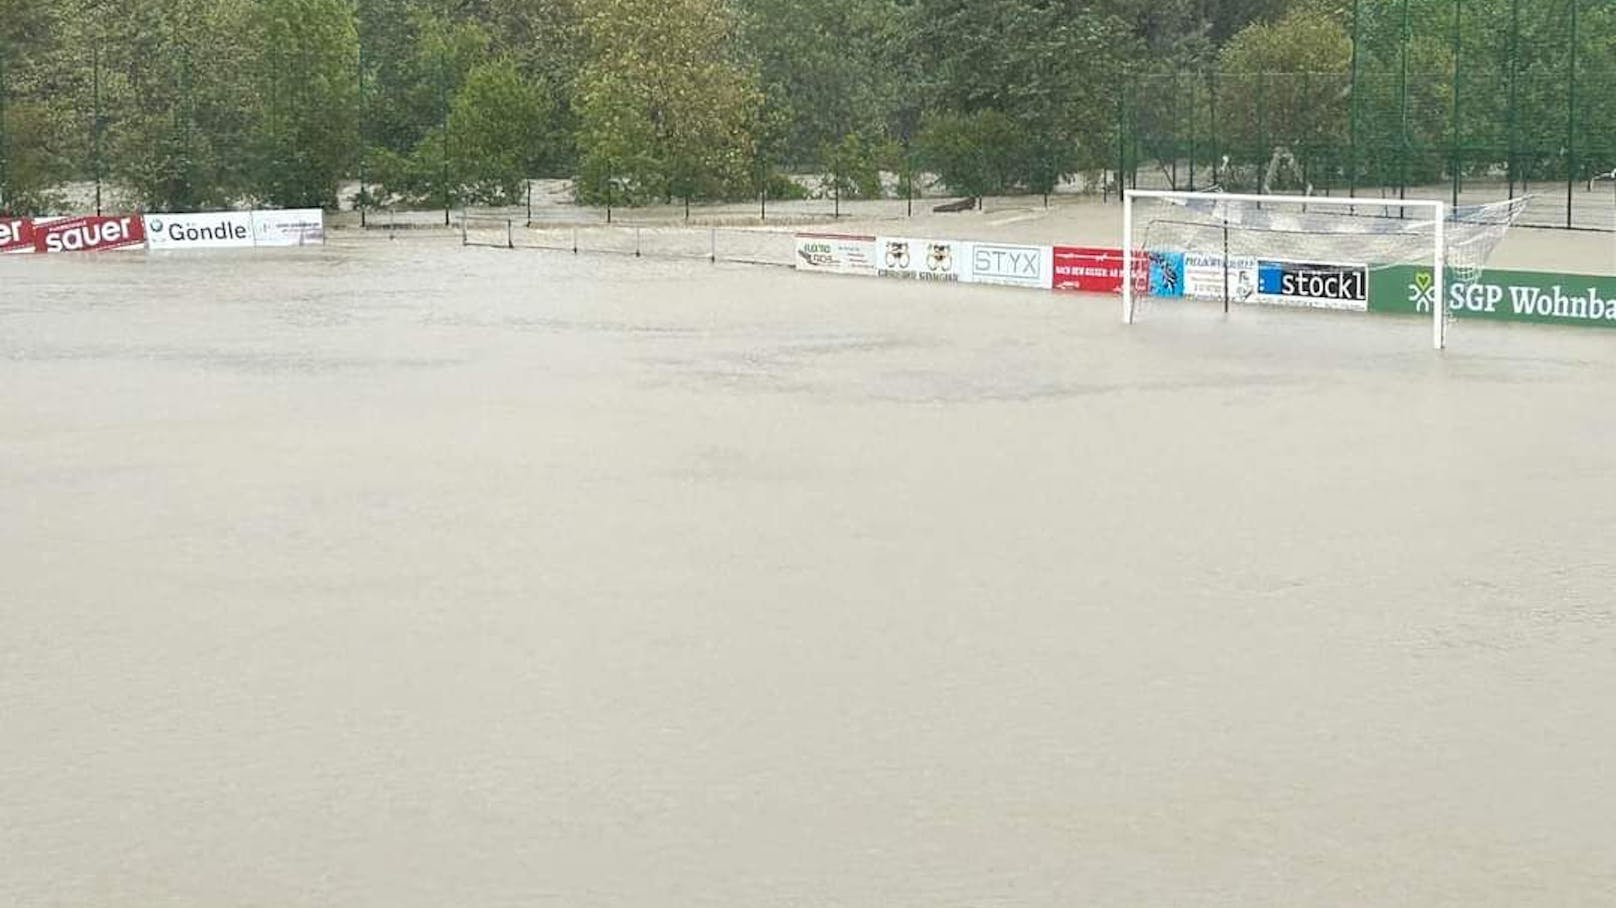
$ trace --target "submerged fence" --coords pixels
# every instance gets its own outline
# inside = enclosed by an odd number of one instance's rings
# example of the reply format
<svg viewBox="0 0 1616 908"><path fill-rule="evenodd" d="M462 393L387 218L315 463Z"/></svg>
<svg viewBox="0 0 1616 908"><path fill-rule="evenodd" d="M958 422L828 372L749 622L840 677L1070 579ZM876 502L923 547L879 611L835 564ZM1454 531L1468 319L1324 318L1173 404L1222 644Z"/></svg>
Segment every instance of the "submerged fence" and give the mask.
<svg viewBox="0 0 1616 908"><path fill-rule="evenodd" d="M463 245L513 249L537 249L584 254L605 254L647 258L793 267L796 237L792 233L769 230L668 225L631 225L545 226L526 223L516 219L463 214L458 216Z"/></svg>

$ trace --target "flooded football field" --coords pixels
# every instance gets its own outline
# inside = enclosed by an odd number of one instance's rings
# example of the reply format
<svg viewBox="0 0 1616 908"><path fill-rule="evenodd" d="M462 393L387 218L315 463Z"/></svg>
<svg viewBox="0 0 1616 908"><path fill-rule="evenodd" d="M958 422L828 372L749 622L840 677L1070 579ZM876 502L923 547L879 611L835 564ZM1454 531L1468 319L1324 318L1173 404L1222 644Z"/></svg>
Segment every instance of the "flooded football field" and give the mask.
<svg viewBox="0 0 1616 908"><path fill-rule="evenodd" d="M800 275L783 269L340 237L326 248L251 254L26 258L0 262L0 904L15 906L415 906L988 908L1070 905L1602 905L1616 892L1616 471L1616 334L1460 322L1439 354L1422 319L1158 304L1127 328L1113 299Z"/></svg>

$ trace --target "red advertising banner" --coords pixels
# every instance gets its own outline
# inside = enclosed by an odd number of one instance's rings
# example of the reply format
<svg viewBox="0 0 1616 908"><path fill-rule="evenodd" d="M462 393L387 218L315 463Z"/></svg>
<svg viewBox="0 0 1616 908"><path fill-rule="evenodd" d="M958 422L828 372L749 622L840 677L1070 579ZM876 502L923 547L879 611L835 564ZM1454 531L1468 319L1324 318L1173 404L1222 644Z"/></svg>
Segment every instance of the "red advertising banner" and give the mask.
<svg viewBox="0 0 1616 908"><path fill-rule="evenodd" d="M34 249L34 225L30 219L0 216L0 254L17 253L32 253Z"/></svg>
<svg viewBox="0 0 1616 908"><path fill-rule="evenodd" d="M48 253L109 250L145 244L143 219L137 215L111 217L87 216L33 223L34 251Z"/></svg>
<svg viewBox="0 0 1616 908"><path fill-rule="evenodd" d="M1122 250L1115 248L1055 246L1053 250L1054 262L1054 289L1084 292L1120 294L1122 289ZM1136 268L1140 265L1149 266L1136 255Z"/></svg>

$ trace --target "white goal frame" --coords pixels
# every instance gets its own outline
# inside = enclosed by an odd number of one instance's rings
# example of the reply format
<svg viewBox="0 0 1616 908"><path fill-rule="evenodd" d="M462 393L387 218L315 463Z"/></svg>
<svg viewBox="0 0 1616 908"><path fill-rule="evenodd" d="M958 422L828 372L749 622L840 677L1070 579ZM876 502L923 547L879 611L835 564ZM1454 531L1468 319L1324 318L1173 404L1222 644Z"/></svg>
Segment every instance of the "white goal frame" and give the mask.
<svg viewBox="0 0 1616 908"><path fill-rule="evenodd" d="M1195 200L1296 205L1321 208L1391 207L1428 210L1433 223L1432 273L1435 295L1432 307L1432 337L1434 350L1445 348L1446 316L1444 231L1448 208L1443 201L1419 199L1377 199L1370 197L1344 197L1241 194L1138 189L1126 189L1123 194L1122 287L1124 323L1133 324L1136 311L1133 272L1135 257L1133 203L1134 199Z"/></svg>

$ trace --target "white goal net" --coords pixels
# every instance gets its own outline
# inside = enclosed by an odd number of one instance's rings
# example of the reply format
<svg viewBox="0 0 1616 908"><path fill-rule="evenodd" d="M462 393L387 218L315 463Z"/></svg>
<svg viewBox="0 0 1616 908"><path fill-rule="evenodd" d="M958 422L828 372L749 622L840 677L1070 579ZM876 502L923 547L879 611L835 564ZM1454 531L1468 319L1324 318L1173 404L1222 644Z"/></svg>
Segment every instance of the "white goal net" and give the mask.
<svg viewBox="0 0 1616 908"><path fill-rule="evenodd" d="M1135 190L1124 195L1124 275L1124 319L1132 323L1150 298L1220 299L1224 305L1247 303L1368 310L1370 275L1380 269L1407 264L1429 267L1433 346L1445 347L1448 315L1445 288L1448 281L1474 282L1488 258L1529 201L1525 197L1489 204L1451 208L1439 201L1205 193Z"/></svg>

